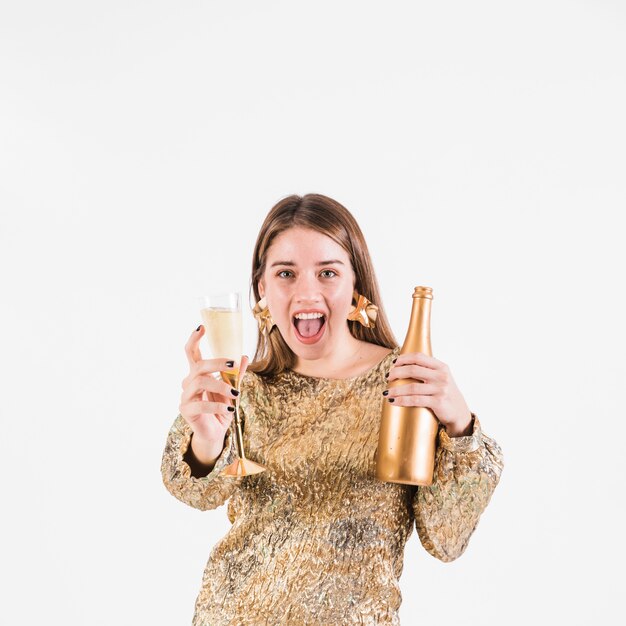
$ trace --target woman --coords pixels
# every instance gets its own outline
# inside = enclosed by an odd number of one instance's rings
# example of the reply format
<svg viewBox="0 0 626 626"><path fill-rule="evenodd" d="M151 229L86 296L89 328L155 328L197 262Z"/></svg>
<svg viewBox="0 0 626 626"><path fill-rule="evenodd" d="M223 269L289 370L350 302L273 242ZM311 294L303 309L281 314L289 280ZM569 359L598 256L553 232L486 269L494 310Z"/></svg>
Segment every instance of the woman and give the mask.
<svg viewBox="0 0 626 626"><path fill-rule="evenodd" d="M209 374L232 367L225 359L201 360L198 344L204 330L200 325L185 346L191 371L184 381L179 414L167 438L162 467L163 483L182 502L203 510L217 508L229 498L228 516L233 526L211 551L195 607L193 626L259 624L399 624L400 586L404 547L415 523L423 548L445 563L461 556L499 480L504 462L498 444L482 432L478 418L470 412L445 363L420 353L398 356L399 350L385 316L366 243L354 218L341 204L320 194L285 197L267 215L254 249L252 279L259 330L256 357L242 379L240 405L246 456L268 468L264 473L241 477L221 477L218 472L236 458L229 406L237 391ZM376 480L375 457L383 401L431 408L440 423L433 485L421 488ZM409 378L425 381L387 389L387 381Z"/></svg>

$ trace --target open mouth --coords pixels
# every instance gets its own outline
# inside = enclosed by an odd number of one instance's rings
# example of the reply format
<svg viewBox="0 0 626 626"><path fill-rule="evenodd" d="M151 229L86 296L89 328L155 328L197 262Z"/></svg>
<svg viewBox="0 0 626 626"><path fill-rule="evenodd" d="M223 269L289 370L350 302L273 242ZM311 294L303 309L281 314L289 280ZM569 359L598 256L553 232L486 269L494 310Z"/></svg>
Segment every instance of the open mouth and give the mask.
<svg viewBox="0 0 626 626"><path fill-rule="evenodd" d="M321 317L315 317L311 319L301 319L294 317L292 320L297 338L304 343L315 343L323 334L326 324L326 318L323 314Z"/></svg>

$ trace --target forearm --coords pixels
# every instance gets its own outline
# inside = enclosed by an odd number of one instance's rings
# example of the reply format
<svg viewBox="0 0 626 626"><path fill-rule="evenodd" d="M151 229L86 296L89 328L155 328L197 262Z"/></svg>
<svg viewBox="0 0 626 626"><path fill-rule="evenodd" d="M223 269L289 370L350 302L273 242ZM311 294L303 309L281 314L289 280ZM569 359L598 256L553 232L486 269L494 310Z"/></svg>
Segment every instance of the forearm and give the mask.
<svg viewBox="0 0 626 626"><path fill-rule="evenodd" d="M502 451L497 442L483 433L478 418L474 417L474 431L471 435L451 438L446 429L440 430L432 485L417 488L413 503L416 526L421 543L430 554L445 562L458 558L464 551L483 511L486 507L499 480L504 464Z"/></svg>
<svg viewBox="0 0 626 626"><path fill-rule="evenodd" d="M193 454L191 442L193 434L189 425L179 413L171 428L167 438L161 464L161 472L164 484L169 492L179 500L190 506L203 511L218 508L238 489L239 482L231 477L221 475L218 470L234 460L234 451L232 429L228 429L222 443L223 449L219 455L217 450L198 450L203 459L213 461L213 466L203 465ZM195 444L201 443L198 439Z"/></svg>

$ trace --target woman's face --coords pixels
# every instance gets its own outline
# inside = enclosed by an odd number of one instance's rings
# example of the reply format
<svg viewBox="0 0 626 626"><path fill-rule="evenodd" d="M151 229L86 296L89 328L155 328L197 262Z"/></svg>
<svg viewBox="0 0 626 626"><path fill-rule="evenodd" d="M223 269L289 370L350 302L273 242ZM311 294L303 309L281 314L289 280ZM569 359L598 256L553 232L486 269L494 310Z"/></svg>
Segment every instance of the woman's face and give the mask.
<svg viewBox="0 0 626 626"><path fill-rule="evenodd" d="M329 354L331 349L350 337L347 316L351 308L355 277L348 254L341 246L327 236L315 230L299 227L295 227L284 231L275 238L267 253L264 273L259 284L260 297L265 296L270 313L286 343L297 356L306 359L315 359ZM319 318L296 320L300 317Z"/></svg>

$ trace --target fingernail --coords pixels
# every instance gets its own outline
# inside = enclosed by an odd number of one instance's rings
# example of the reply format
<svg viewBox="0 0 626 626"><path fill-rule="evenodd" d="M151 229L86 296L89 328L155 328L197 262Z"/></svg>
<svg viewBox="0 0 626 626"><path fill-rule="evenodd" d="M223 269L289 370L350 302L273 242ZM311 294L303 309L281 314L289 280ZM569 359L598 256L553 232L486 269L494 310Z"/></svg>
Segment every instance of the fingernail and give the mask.
<svg viewBox="0 0 626 626"><path fill-rule="evenodd" d="M234 367L234 361L230 360L226 362L227 367L231 368Z"/></svg>
<svg viewBox="0 0 626 626"><path fill-rule="evenodd" d="M196 330L197 333L200 329L202 325L199 325Z"/></svg>
<svg viewBox="0 0 626 626"><path fill-rule="evenodd" d="M382 392L383 397L384 396L387 396L389 392L387 391L389 390L386 390Z"/></svg>
<svg viewBox="0 0 626 626"><path fill-rule="evenodd" d="M228 406L227 409L230 412L234 412L235 410L236 409L232 406Z"/></svg>
<svg viewBox="0 0 626 626"><path fill-rule="evenodd" d="M233 396L237 396L239 395L239 391L235 389L231 389L231 392Z"/></svg>
<svg viewBox="0 0 626 626"><path fill-rule="evenodd" d="M392 363L396 363L397 359L398 358L394 358L392 361Z"/></svg>
<svg viewBox="0 0 626 626"><path fill-rule="evenodd" d="M388 400L391 404L392 403L394 402L394 398L388 398Z"/></svg>

